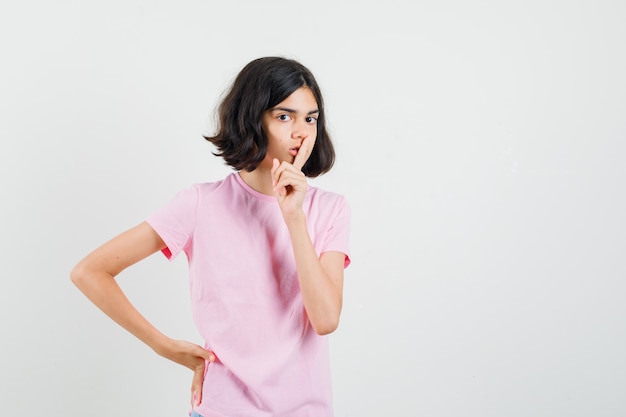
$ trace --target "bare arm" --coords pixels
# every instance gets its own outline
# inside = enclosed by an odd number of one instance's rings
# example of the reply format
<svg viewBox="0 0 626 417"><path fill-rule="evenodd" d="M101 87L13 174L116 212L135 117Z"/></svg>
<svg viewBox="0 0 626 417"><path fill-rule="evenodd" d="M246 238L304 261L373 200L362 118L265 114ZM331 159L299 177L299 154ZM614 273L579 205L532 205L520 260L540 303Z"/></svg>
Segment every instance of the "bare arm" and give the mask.
<svg viewBox="0 0 626 417"><path fill-rule="evenodd" d="M308 140L304 140L293 164L274 160L271 172L275 194L289 232L295 257L301 292L306 312L313 327L318 334L327 334L333 332L338 327L342 306L344 265L345 255L339 252L325 252L318 258L307 229L306 220L302 207L307 187L306 177L301 170L306 160L309 145Z"/></svg>
<svg viewBox="0 0 626 417"><path fill-rule="evenodd" d="M119 235L92 252L79 262L70 274L71 280L93 303L112 319L152 348L157 352L167 344L167 338L155 328L133 307L120 288L114 278L123 270L161 249L165 246L162 240L145 222Z"/></svg>
<svg viewBox="0 0 626 417"><path fill-rule="evenodd" d="M72 282L99 308L113 320L149 346L160 355L187 367L194 371L194 380L192 388L198 398L201 388L205 360L214 360L213 353L189 342L171 339L159 331L140 314L127 298L114 278L123 270L165 247L163 240L147 223L143 222L110 240L89 254L76 265L70 275Z"/></svg>
<svg viewBox="0 0 626 417"><path fill-rule="evenodd" d="M331 333L338 327L342 306L344 262L345 256L342 252L325 252L318 258L308 233L303 212L301 218L292 220L288 222L295 258L301 292L305 308L310 321L316 332L321 335Z"/></svg>

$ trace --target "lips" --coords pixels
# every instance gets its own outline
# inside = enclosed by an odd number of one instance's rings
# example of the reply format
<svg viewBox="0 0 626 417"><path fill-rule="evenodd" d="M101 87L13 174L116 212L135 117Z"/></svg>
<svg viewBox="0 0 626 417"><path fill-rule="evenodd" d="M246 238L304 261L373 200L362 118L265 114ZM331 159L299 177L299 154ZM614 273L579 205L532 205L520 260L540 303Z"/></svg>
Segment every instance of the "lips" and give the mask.
<svg viewBox="0 0 626 417"><path fill-rule="evenodd" d="M295 157L298 154L299 148L290 148L289 151L290 154Z"/></svg>

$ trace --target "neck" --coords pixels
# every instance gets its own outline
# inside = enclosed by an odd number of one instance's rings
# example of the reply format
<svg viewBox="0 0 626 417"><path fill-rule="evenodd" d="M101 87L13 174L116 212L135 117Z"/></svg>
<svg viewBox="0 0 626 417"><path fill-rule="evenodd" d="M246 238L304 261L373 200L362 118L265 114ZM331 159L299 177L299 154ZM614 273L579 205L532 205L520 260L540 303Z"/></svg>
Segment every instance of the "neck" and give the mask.
<svg viewBox="0 0 626 417"><path fill-rule="evenodd" d="M270 170L263 168L259 166L254 171L250 172L243 170L240 171L239 174L243 181L254 190L263 194L270 195L274 195L272 182L271 178L271 174Z"/></svg>

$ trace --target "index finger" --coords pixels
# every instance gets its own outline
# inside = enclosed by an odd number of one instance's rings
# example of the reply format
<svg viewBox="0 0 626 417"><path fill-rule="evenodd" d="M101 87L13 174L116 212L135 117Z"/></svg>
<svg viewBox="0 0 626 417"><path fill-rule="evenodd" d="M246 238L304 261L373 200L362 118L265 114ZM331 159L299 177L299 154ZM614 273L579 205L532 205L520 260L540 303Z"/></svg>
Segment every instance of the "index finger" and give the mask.
<svg viewBox="0 0 626 417"><path fill-rule="evenodd" d="M307 159L307 155L309 139L307 138L302 141L302 142L297 154L294 160L293 165L295 167L299 170L303 170L302 169Z"/></svg>

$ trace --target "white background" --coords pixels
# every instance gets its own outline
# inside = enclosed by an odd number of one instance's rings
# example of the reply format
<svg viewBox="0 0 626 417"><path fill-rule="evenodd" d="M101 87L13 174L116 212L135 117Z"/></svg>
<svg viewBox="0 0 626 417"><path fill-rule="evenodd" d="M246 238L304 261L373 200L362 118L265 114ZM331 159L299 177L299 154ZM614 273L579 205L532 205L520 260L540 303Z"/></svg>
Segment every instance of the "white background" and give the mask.
<svg viewBox="0 0 626 417"><path fill-rule="evenodd" d="M42 1L4 2L0 9L0 180L1 189L0 338L0 415L103 416L185 416L191 372L161 358L104 316L71 285L68 275L74 264L97 245L139 222L192 182L217 180L230 171L200 136L212 127L212 113L223 91L246 62L264 55L280 55L298 59L313 71L325 94L330 127L339 154L334 170L311 183L347 195L353 209L352 264L346 272L345 301L341 327L330 336L337 417L389 416L470 417L533 416L622 416L626 414L626 260L626 167L626 4L622 1L326 1L304 2L116 1ZM155 325L170 336L201 342L191 323L184 256L170 264L158 254L124 272L119 280L133 302Z"/></svg>

